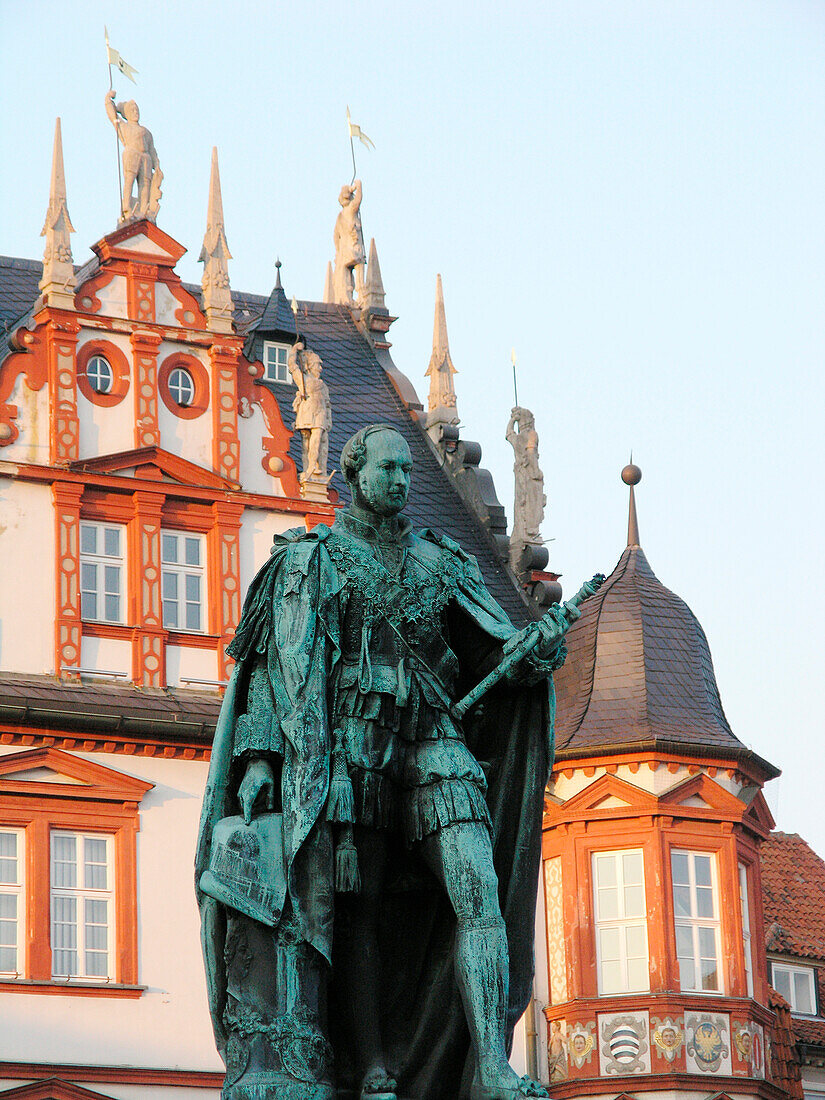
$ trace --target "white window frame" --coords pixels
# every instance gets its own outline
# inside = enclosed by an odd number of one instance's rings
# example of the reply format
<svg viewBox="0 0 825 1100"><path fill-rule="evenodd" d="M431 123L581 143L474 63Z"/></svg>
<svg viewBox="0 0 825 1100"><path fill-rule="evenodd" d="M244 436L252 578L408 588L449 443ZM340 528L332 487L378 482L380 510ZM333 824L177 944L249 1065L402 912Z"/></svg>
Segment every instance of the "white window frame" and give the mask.
<svg viewBox="0 0 825 1100"><path fill-rule="evenodd" d="M161 564L162 614L164 628L174 632L203 634L207 632L207 611L206 539L203 534L164 528L161 532ZM186 562L186 540L196 540L199 547L199 561L197 565ZM176 562L166 560L165 539L171 537L177 538ZM195 627L187 625L187 606L195 603L199 608L199 625ZM187 598L188 578L196 578L197 576L200 596L197 601ZM167 578L176 577L176 597L167 596ZM166 605L177 604L177 622L173 625Z"/></svg>
<svg viewBox="0 0 825 1100"><path fill-rule="evenodd" d="M753 997L754 990L752 940L750 920L750 913L748 883L748 869L745 863L739 862L738 867L740 905L741 912L744 964L747 993L749 997Z"/></svg>
<svg viewBox="0 0 825 1100"><path fill-rule="evenodd" d="M776 961L771 961L772 985L789 1003L793 1014L808 1017L814 1017L818 1015L817 995L815 976L815 968ZM811 1012L805 1012L797 1006L796 986L796 978L806 977L808 984L811 1008ZM779 989L776 981L777 973L785 973L788 977L788 992Z"/></svg>
<svg viewBox="0 0 825 1100"><path fill-rule="evenodd" d="M724 995L725 991L722 964L720 907L718 881L717 857L715 852L671 848L671 884L677 954L681 990L712 995ZM713 917L699 917L697 904L696 857L709 859L713 908ZM687 885L690 892L690 916L677 915L675 895L676 884L673 873L673 859L676 855L687 856L689 881ZM714 938L717 987L712 989L702 987L700 929L712 929ZM678 931L680 927L690 929L692 942L692 963L700 984L688 985L682 984L682 969L678 946Z"/></svg>
<svg viewBox="0 0 825 1100"><path fill-rule="evenodd" d="M126 529L124 525L80 520L80 565L81 617L83 621L125 624L127 563L126 558ZM119 540L119 555L105 554L106 531L117 531ZM94 529L96 533L96 549L94 553L83 550L84 529ZM117 592L107 591L106 569L117 568L119 572L118 588ZM118 616L113 618L106 616L106 596L116 595L118 600ZM88 613L88 604L84 599L84 593L94 592L97 613L93 616ZM94 591L86 582L84 566L94 568L96 577Z"/></svg>
<svg viewBox="0 0 825 1100"><path fill-rule="evenodd" d="M188 408L194 403L196 392L195 380L192 374L185 366L175 366L170 372L167 382L167 387L170 395L177 405L183 408Z"/></svg>
<svg viewBox="0 0 825 1100"><path fill-rule="evenodd" d="M649 961L649 948L644 870L644 850L639 848L605 851L594 851L591 855L591 864L593 887L593 902L599 995L607 995L650 991ZM621 969L621 981L620 988L609 987L604 974L603 963L602 932L616 931L618 935L619 957L618 961ZM642 985L631 985L628 973L628 963L630 959L641 959L639 955L631 956L628 949L627 932L631 928L642 928L644 935L644 951L646 982ZM640 856L642 870L641 883L625 883L624 857L629 855ZM642 901L640 914L628 916L626 909L626 889L641 885ZM602 917L601 893L616 889L617 917ZM599 866L611 858L614 863L615 885L600 886Z"/></svg>
<svg viewBox="0 0 825 1100"><path fill-rule="evenodd" d="M107 983L115 980L116 938L116 914L114 834L59 828L50 830L49 860L50 876L50 920L53 980L67 979L98 983ZM107 906L106 926L106 975L87 974L86 901L105 901ZM69 898L75 900L75 919L74 924L76 940L77 972L71 975L58 970L55 964L58 949L55 930L57 911L56 901ZM103 840L106 845L106 889L85 886L85 843L86 839ZM75 838L75 868L76 886L55 885L55 840L68 837Z"/></svg>
<svg viewBox="0 0 825 1100"><path fill-rule="evenodd" d="M25 840L25 829L0 825L0 834L12 835L16 837L16 882L0 882L0 897L14 897L16 901L16 915L14 919L16 924L14 944L3 944L0 936L0 947L14 947L16 964L14 969L0 969L0 978L20 978L25 972L26 923ZM0 914L0 919L6 924L10 918L4 918Z"/></svg>
<svg viewBox="0 0 825 1100"><path fill-rule="evenodd" d="M110 361L103 355L98 353L91 356L85 368L86 376L90 388L96 393L102 395L110 394L114 387L115 373ZM99 362L105 364L106 372L102 372L100 369L92 370L93 365ZM100 385L105 379L105 385Z"/></svg>
<svg viewBox="0 0 825 1100"><path fill-rule="evenodd" d="M264 369L263 380L269 382L290 383L290 376L287 363L291 346L282 342L270 341L264 341L262 354ZM283 352L283 362L279 361L280 357L279 352Z"/></svg>

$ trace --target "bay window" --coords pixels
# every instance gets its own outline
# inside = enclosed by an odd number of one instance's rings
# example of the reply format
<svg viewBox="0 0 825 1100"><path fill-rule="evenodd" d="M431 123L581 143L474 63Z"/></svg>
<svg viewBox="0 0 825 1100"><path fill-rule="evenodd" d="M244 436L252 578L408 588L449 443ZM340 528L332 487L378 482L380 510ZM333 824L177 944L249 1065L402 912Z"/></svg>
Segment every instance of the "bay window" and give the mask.
<svg viewBox="0 0 825 1100"><path fill-rule="evenodd" d="M644 991L649 990L649 967L643 854L641 849L593 853L592 859L599 995Z"/></svg>
<svg viewBox="0 0 825 1100"><path fill-rule="evenodd" d="M715 856L708 853L675 850L671 851L671 863L676 949L680 973L680 987L684 991L723 992L720 965L720 928Z"/></svg>

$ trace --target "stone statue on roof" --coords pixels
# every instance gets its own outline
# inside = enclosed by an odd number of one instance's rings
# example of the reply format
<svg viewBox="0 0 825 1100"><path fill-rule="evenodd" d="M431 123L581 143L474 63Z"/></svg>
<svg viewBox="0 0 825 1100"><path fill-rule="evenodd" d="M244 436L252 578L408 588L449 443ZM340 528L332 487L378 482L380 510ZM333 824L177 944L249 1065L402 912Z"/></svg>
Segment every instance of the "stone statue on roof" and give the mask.
<svg viewBox="0 0 825 1100"><path fill-rule="evenodd" d="M321 377L323 363L318 354L299 341L291 348L288 359L288 368L296 388L296 394L292 404L295 414L295 429L302 433L303 455L301 481L327 483L329 435L332 425L331 401L328 387Z"/></svg>
<svg viewBox="0 0 825 1100"><path fill-rule="evenodd" d="M338 197L342 208L337 217L334 230L335 259L333 277L333 291L334 301L339 304L354 305L354 289L357 294L359 303L363 303L365 290L365 267L366 257L360 211L362 196L362 183L357 178L352 184L343 186Z"/></svg>
<svg viewBox="0 0 825 1100"><path fill-rule="evenodd" d="M528 545L542 545L540 530L546 503L543 474L539 465L538 442L534 416L530 410L516 406L512 410L505 437L513 448L515 457L514 468L515 481L513 529L510 539L510 560L515 572L524 550Z"/></svg>
<svg viewBox="0 0 825 1100"><path fill-rule="evenodd" d="M114 127L123 146L122 162L123 168L123 190L120 223L146 219L155 222L158 214L163 175L151 132L139 122L140 115L137 103L133 100L115 104L115 90L109 89L104 100L107 114ZM136 186L137 194L132 194Z"/></svg>
<svg viewBox="0 0 825 1100"><path fill-rule="evenodd" d="M426 530L417 533L403 516L413 471L410 447L395 426L378 423L361 429L344 447L340 465L352 497L331 524L276 535L272 552L249 589L229 652L236 662L216 730L201 822L196 871L210 1008L218 1047L227 1065L223 1100L398 1100L399 1096L430 1100L517 1100L548 1095L538 1083L515 1075L506 1057L514 1026L532 997L533 939L544 791L552 758L554 698L551 675L565 660L564 634L593 583L563 608L556 604L542 621L518 630L488 590L477 563L448 537Z"/></svg>

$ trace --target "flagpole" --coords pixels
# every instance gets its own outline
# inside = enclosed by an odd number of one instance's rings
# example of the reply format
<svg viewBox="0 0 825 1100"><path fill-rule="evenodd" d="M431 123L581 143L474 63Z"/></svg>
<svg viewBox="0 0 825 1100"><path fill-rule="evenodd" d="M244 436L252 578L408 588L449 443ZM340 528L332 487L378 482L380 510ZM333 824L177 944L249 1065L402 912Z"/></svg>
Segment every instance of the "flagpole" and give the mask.
<svg viewBox="0 0 825 1100"><path fill-rule="evenodd" d="M514 389L515 407L519 407L517 388L516 359L515 351L514 348L511 352L511 356L513 369L513 379Z"/></svg>
<svg viewBox="0 0 825 1100"><path fill-rule="evenodd" d="M123 207L123 187L121 165L120 145L119 138L119 128L117 118L117 110L115 105L115 123L114 127L116 138L116 155L118 171L119 191L119 199L118 199L120 214L118 220L119 221L124 212ZM109 77L109 91L113 90L112 69L111 61L109 61L108 34L106 34L107 57Z"/></svg>
<svg viewBox="0 0 825 1100"><path fill-rule="evenodd" d="M354 152L354 145L352 133L350 131L350 141L352 161L353 170L353 174L351 184L354 183L357 173L355 157Z"/></svg>

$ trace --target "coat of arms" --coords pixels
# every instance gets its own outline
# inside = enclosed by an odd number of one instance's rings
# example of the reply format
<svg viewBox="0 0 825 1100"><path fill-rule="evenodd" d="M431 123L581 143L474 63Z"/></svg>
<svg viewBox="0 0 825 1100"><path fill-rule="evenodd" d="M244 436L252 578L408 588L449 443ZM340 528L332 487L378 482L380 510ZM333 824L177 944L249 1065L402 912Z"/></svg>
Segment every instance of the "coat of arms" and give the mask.
<svg viewBox="0 0 825 1100"><path fill-rule="evenodd" d="M728 1028L726 1017L703 1014L688 1019L688 1030L689 1038L686 1049L700 1071L707 1073L718 1073L726 1060L729 1070L730 1058L730 1049L727 1042Z"/></svg>

